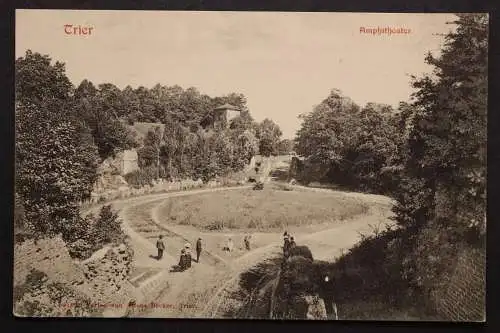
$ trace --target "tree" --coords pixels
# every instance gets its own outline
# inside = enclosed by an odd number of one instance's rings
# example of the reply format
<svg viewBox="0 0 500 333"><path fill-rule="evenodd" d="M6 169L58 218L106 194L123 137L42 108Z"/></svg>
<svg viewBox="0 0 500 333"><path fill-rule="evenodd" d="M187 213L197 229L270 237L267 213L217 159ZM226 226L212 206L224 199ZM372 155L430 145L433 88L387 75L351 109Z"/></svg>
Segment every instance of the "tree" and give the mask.
<svg viewBox="0 0 500 333"><path fill-rule="evenodd" d="M111 84L100 84L98 90L89 80L84 80L75 91L74 102L74 109L75 117L80 119L90 128L94 141L98 148L99 154L102 159L113 156L118 152L125 149L129 149L137 146L132 133L123 122L119 120L118 115L124 116L126 105L118 88Z"/></svg>
<svg viewBox="0 0 500 333"><path fill-rule="evenodd" d="M25 105L33 104L38 106L49 99L60 100L68 100L72 92L73 87L65 73L65 67L64 63L56 61L52 66L51 59L48 55L42 55L28 50L24 56L17 59L15 63L16 78L15 83L16 102Z"/></svg>
<svg viewBox="0 0 500 333"><path fill-rule="evenodd" d="M280 141L278 147L278 153L281 155L286 155L291 153L294 149L294 143L292 140L288 139L284 139Z"/></svg>
<svg viewBox="0 0 500 333"><path fill-rule="evenodd" d="M308 158L309 162L323 169L329 170L326 176L329 181L359 189L386 193L393 184L389 182L382 176L383 170L388 164L396 148L397 130L391 106L369 102L365 107L361 108L338 90L333 89L327 98L314 108L313 112L301 116L303 123L297 134L295 141L296 150L299 154Z"/></svg>
<svg viewBox="0 0 500 333"><path fill-rule="evenodd" d="M65 74L64 64L57 62L52 66L50 57L27 51L26 56L16 60L16 191L23 207L26 225L36 237L60 232L67 239L72 231L73 225L79 217L79 203L90 196L92 186L96 179L97 151L85 125L74 117L73 105L71 100L73 92L71 83Z"/></svg>
<svg viewBox="0 0 500 333"><path fill-rule="evenodd" d="M81 202L90 196L92 186L96 179L97 158L97 151L85 133L79 132L77 126L59 116L57 110L61 105L48 104L50 105L30 106L19 105L16 110L16 190L22 198L27 222L32 230L37 234L52 234L62 232L65 237L71 233L71 225L79 216L78 208Z"/></svg>
<svg viewBox="0 0 500 333"><path fill-rule="evenodd" d="M485 231L486 159L487 83L488 25L487 14L459 14L455 22L457 29L446 36L446 41L439 57L427 55L426 62L434 67L433 74L414 79L413 85L416 89L413 105L416 109L411 121L411 128L408 140L408 157L405 164L406 177L420 180L430 192L426 200L414 203L419 214L405 214L403 210L405 190L401 190L398 199L400 203L396 208L399 222L418 226L434 220L445 226L453 225L453 229L457 236L467 231L470 226Z"/></svg>
<svg viewBox="0 0 500 333"><path fill-rule="evenodd" d="M159 126L153 130L149 130L144 139L144 144L142 148L138 150L139 160L139 167L143 168L150 166L159 167L160 150L162 145L162 141L161 132Z"/></svg>
<svg viewBox="0 0 500 333"><path fill-rule="evenodd" d="M260 154L264 156L277 155L278 153L278 146L280 138L282 134L281 130L278 125L271 120L267 118L258 124L257 131L257 137L259 140L259 148Z"/></svg>
<svg viewBox="0 0 500 333"><path fill-rule="evenodd" d="M214 152L213 158L214 156L217 166L217 170L216 172L217 176L225 175L231 171L232 163L234 156L234 146L230 139L228 131L219 131L214 133L211 137L209 150Z"/></svg>
<svg viewBox="0 0 500 333"><path fill-rule="evenodd" d="M251 160L251 158L257 154L259 150L259 142L258 140L251 130L247 130L240 134L233 139L233 145L235 146L233 158L233 168L235 171L239 171L243 169Z"/></svg>

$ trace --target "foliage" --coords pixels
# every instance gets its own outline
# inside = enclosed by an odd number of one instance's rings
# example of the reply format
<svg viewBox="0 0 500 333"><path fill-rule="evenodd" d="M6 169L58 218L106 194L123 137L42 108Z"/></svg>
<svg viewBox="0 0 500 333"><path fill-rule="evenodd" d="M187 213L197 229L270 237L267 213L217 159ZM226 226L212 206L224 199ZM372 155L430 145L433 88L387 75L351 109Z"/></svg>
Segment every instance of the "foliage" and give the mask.
<svg viewBox="0 0 500 333"><path fill-rule="evenodd" d="M97 152L86 127L71 115L71 101L72 87L64 72L64 64L56 62L53 66L49 57L27 51L26 56L16 60L16 189L24 209L26 227L32 235L40 236L50 234L62 233L66 240L72 232L72 226L79 217L78 207L80 202L89 197L95 179L98 159Z"/></svg>
<svg viewBox="0 0 500 333"><path fill-rule="evenodd" d="M93 229L92 233L94 238L98 244L102 244L111 243L118 244L124 240L124 234L121 228L121 222L118 217L117 213L113 212L110 204L102 207L98 218L92 229Z"/></svg>
<svg viewBox="0 0 500 333"><path fill-rule="evenodd" d="M445 44L438 58L428 55L425 62L435 67L434 74L414 79L413 86L416 90L412 104L401 103L397 112L391 121L398 130L394 140L396 148L388 160L388 164L382 171L397 182L391 193L397 202L393 210L400 229L367 237L335 263L337 270L338 299L355 306L369 299L393 308L409 307L423 309L428 313L421 312L420 316L431 316L440 292L447 289L449 277L454 271L458 254L463 249L479 248L484 250L485 212L486 153L487 41L488 31L486 14L460 14L455 22L456 30L447 35Z"/></svg>
<svg viewBox="0 0 500 333"><path fill-rule="evenodd" d="M111 84L101 84L97 89L89 80L83 80L79 86L75 91L74 98L74 109L77 116L80 119L90 128L94 141L98 148L99 154L102 159L112 156L120 150L132 148L137 145L131 131L120 120L118 115L122 114L122 110L125 106L121 92L118 88Z"/></svg>
<svg viewBox="0 0 500 333"><path fill-rule="evenodd" d="M68 243L68 247L70 255L75 258L84 259L88 258L96 251L108 244L118 244L124 242L126 237L121 227L121 222L116 213L112 211L110 204L102 207L98 217L94 217L93 215L89 215L79 220L79 223Z"/></svg>
<svg viewBox="0 0 500 333"><path fill-rule="evenodd" d="M150 167L152 166L159 167L159 158L161 146L162 142L161 131L159 127L154 130L149 130L146 135L144 139L144 143L142 147L138 150L138 163L140 168Z"/></svg>
<svg viewBox="0 0 500 333"><path fill-rule="evenodd" d="M372 103L368 103L365 107L361 108L350 99L337 90L332 90L328 97L310 113L301 116L303 123L297 134L295 141L297 152L308 159L310 163L320 169L326 169L326 180L359 189L380 192L387 192L392 184L390 180L386 180L383 176L383 169L388 166L396 148L397 133L393 113L390 106Z"/></svg>
<svg viewBox="0 0 500 333"><path fill-rule="evenodd" d="M137 170L133 171L125 175L124 177L128 184L136 188L140 188L147 185L152 185L154 180L157 179L157 168L153 166L154 167L147 167Z"/></svg>
<svg viewBox="0 0 500 333"><path fill-rule="evenodd" d="M303 116L303 124L296 137L297 151L314 163L327 166L336 171L329 174L330 180L337 174L357 186L366 184L375 189L387 188L396 201L394 210L399 229L385 231L380 234L366 237L335 263L337 292L337 300L354 308L367 301L383 305L390 309L415 308L432 311L439 291L446 290L449 275L453 273L459 251L474 248L484 249L486 198L486 128L488 25L487 14L458 14L455 23L456 29L447 35L445 44L438 58L430 54L426 58L426 63L434 67L434 73L413 80L412 86L416 89L412 103L401 103L394 114L370 103L361 110L336 90L311 113ZM344 162L352 174L345 173ZM429 313L419 313L428 318Z"/></svg>
<svg viewBox="0 0 500 333"><path fill-rule="evenodd" d="M291 153L294 149L294 144L293 140L288 139L284 139L280 141L278 145L278 155L286 155Z"/></svg>
<svg viewBox="0 0 500 333"><path fill-rule="evenodd" d="M67 100L71 94L72 85L65 73L65 67L64 63L58 62L51 64L52 59L48 56L33 52L28 49L24 57L18 58L15 63L16 78L15 83L16 102L26 106L31 104L38 105L49 99L58 100Z"/></svg>
<svg viewBox="0 0 500 333"><path fill-rule="evenodd" d="M446 42L439 58L427 55L426 62L435 68L433 75L427 75L419 79L415 79L413 85L417 90L414 96L414 112L410 121L411 127L406 140L408 154L404 162L404 176L410 179L406 183L418 181L429 190L428 199L410 203L411 197L407 188L403 187L395 194L399 204L396 210L399 221L404 224L422 225L421 221L435 219L442 225L453 225L455 232L464 234L470 226L485 231L486 165L486 156L487 49L488 28L486 15L459 14L456 23L457 29L446 37ZM406 214L410 204L419 214Z"/></svg>
<svg viewBox="0 0 500 333"><path fill-rule="evenodd" d="M256 135L259 140L259 150L261 155L266 156L274 156L278 155L279 143L280 138L282 134L281 130L278 125L271 120L267 118L261 122L257 125L256 130Z"/></svg>

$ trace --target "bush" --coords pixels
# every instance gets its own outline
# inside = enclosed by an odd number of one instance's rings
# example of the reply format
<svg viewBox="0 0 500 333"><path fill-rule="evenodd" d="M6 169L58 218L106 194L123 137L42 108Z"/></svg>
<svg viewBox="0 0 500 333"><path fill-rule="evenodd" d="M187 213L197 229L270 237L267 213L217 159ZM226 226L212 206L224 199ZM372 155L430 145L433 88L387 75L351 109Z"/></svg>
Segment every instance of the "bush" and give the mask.
<svg viewBox="0 0 500 333"><path fill-rule="evenodd" d="M102 245L108 243L114 243L116 244L121 242L125 239L125 235L121 227L121 222L118 217L118 214L112 211L111 205L107 205L102 207L100 212L99 217L95 223L92 228L92 234L96 244Z"/></svg>
<svg viewBox="0 0 500 333"><path fill-rule="evenodd" d="M263 190L264 188L264 184L262 182L258 182L253 186L253 190Z"/></svg>
<svg viewBox="0 0 500 333"><path fill-rule="evenodd" d="M129 173L124 176L124 177L128 184L129 184L136 188L140 188L146 185L153 185L153 180L156 180L158 177L158 172L157 168L153 166L149 166Z"/></svg>
<svg viewBox="0 0 500 333"><path fill-rule="evenodd" d="M81 259L87 259L96 251L100 249L105 245L110 243L117 244L124 242L126 238L126 236L121 228L121 222L119 219L117 214L113 212L110 205L102 206L99 216L96 218L91 215L87 216L85 219L80 219L80 224L73 230L75 230L72 236L71 242L68 242L68 247L71 257Z"/></svg>
<svg viewBox="0 0 500 333"><path fill-rule="evenodd" d="M82 260L86 259L90 257L94 251L95 246L85 239L79 239L67 245L69 253L72 258L76 258Z"/></svg>
<svg viewBox="0 0 500 333"><path fill-rule="evenodd" d="M333 265L333 269L335 273L335 281L337 293L337 302L342 302L353 303L369 299L381 297L384 302L388 305L400 304L407 294L408 287L405 280L401 277L402 267L402 262L400 256L403 249L398 246L400 243L395 242L401 235L401 231L386 230L377 235L363 236L361 241L338 259Z"/></svg>

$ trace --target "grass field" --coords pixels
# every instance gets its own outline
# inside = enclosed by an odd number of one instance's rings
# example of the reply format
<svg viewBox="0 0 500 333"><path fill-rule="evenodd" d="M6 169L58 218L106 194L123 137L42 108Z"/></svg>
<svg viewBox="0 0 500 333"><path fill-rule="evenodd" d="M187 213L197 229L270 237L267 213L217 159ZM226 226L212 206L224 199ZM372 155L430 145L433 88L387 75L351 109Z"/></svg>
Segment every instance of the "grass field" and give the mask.
<svg viewBox="0 0 500 333"><path fill-rule="evenodd" d="M367 212L369 207L353 198L348 198L339 193L326 194L296 189L292 190L276 185L267 185L263 191L255 191L250 189L208 193L194 196L186 196L171 198L163 205L159 213L163 221L172 224L191 226L207 231L230 230L273 231L282 230L288 227L299 227L331 222L339 222Z"/></svg>

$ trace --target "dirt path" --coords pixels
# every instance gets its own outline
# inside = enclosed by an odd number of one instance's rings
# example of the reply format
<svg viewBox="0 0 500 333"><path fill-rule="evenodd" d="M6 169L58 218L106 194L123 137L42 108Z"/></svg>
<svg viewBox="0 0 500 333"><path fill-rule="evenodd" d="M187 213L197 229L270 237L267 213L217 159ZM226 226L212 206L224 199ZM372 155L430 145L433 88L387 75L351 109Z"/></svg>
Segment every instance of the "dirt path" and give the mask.
<svg viewBox="0 0 500 333"><path fill-rule="evenodd" d="M181 192L156 194L142 197L119 200L111 203L122 219L125 232L129 235L134 252L133 266L143 271L152 270L156 272L168 270L168 286L151 300L162 306L148 310L141 316L166 318L185 317L217 317L219 308L228 300L227 293L237 285L239 274L263 260L280 251L281 240L255 249L235 259L227 260L213 253L207 252L203 254L201 263L194 262L190 270L183 272L170 272L171 266L178 262L178 252L186 241L195 242L161 223L157 215L157 209L167 198L211 192L242 189L250 186L239 186L241 187L196 190ZM343 193L347 196L353 196L370 205L368 213L361 217L352 219L348 222L329 229L309 234L295 234L297 243L309 246L317 259L332 260L359 240L359 234L370 232L373 226L380 226L389 223L391 201L387 197L357 193ZM154 244L159 234L165 235L167 249L162 260L157 260L151 257L157 253ZM323 192L333 190L304 188L308 190ZM100 207L93 207L91 211L97 211Z"/></svg>
<svg viewBox="0 0 500 333"><path fill-rule="evenodd" d="M218 310L227 298L227 292L232 289L238 282L239 274L261 261L280 251L281 240L255 249L229 262L222 260L206 260L200 264L194 263L192 269L181 273L172 272L169 281L169 288L163 292L154 302L167 306L152 309L143 316L168 318L177 317L213 317L218 315ZM317 259L332 261L343 249L347 249L359 240L359 234L370 232L372 227L388 223L390 201L387 197L360 194L356 193L346 193L346 195L356 197L371 205L368 214L332 228L310 234L302 234L296 235L297 243L309 246ZM132 229L137 228L137 221L145 221L150 224L161 228L161 232L167 232L171 231L168 227L161 224L154 210L169 197L216 191L212 189L163 195L136 202L121 211L121 215L127 225ZM181 248L186 239L174 231L167 236L167 242L176 248ZM140 256L136 258L137 265L146 265L155 266L147 256ZM144 235L133 230L137 239L134 246L144 246ZM151 249L148 251L155 251L150 238ZM310 189L316 191L332 191L320 189ZM211 254L207 252L204 256L210 258Z"/></svg>

